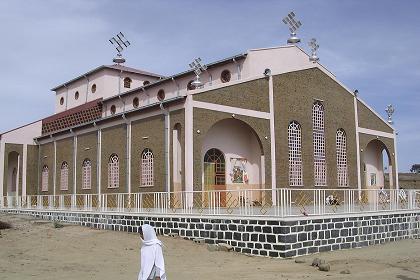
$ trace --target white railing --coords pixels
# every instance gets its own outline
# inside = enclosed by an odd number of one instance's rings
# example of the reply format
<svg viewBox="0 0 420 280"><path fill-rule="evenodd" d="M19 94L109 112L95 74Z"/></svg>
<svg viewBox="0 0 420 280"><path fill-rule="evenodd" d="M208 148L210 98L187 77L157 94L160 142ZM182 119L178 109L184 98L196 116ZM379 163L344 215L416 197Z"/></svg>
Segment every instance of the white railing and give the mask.
<svg viewBox="0 0 420 280"><path fill-rule="evenodd" d="M0 197L0 209L56 210L71 211L158 214L224 215L239 216L263 216L284 217L295 216L328 215L352 213L409 210L420 209L420 190L364 190L360 191L356 189L285 189L268 189L260 190L210 191L136 193L132 194L123 193L109 194L43 195L11 196Z"/></svg>

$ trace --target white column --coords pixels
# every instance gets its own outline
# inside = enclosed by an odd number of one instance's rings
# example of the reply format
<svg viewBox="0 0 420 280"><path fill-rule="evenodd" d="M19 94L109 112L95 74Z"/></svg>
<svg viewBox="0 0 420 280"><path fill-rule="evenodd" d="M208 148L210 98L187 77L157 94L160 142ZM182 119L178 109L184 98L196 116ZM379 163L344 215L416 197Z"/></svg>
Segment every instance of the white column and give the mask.
<svg viewBox="0 0 420 280"><path fill-rule="evenodd" d="M54 158L53 175L53 194L55 197L56 193L56 182L57 176L56 172L57 166L57 144L55 140L54 142Z"/></svg>
<svg viewBox="0 0 420 280"><path fill-rule="evenodd" d="M98 193L100 196L101 192L101 149L102 143L101 145L102 130L100 129L98 129L97 152L97 183Z"/></svg>
<svg viewBox="0 0 420 280"><path fill-rule="evenodd" d="M132 190L131 189L131 147L132 141L131 137L132 133L132 123L130 120L127 124L127 177L128 193L130 194Z"/></svg>
<svg viewBox="0 0 420 280"><path fill-rule="evenodd" d="M77 167L78 169L77 162L77 151L78 139L77 135L74 136L73 147L73 159L74 163L73 166L73 182L74 194L77 194Z"/></svg>
<svg viewBox="0 0 420 280"><path fill-rule="evenodd" d="M269 79L269 98L270 120L270 139L271 161L271 177L272 199L273 205L277 205L276 198L276 162L275 131L275 126L274 103L273 82L273 78L270 74Z"/></svg>
<svg viewBox="0 0 420 280"><path fill-rule="evenodd" d="M360 149L359 136L358 127L358 112L357 101L357 97L355 94L354 99L354 105L355 123L356 143L356 151L357 171L357 185L359 192L359 196L362 188L361 177L361 172L360 168L361 168Z"/></svg>
<svg viewBox="0 0 420 280"><path fill-rule="evenodd" d="M396 142L397 135L395 131L394 132L394 150L395 154L394 156L395 162L393 170L395 170L395 181L396 179L395 186L398 191L399 189L399 176L398 171L399 173L398 166L398 161L397 144L397 140Z"/></svg>
<svg viewBox="0 0 420 280"><path fill-rule="evenodd" d="M26 178L27 174L27 144L24 144L23 147L22 164L22 194L20 195L25 196L26 196L27 190L26 192L27 186L26 187L27 182Z"/></svg>
<svg viewBox="0 0 420 280"><path fill-rule="evenodd" d="M6 188L8 187L4 185L4 176L7 174L4 174L4 163L6 155L5 154L5 143L2 141L0 141L0 185L1 185L0 189L1 191L0 196L3 197L4 193L4 188ZM1 139L1 135L0 137Z"/></svg>
<svg viewBox="0 0 420 280"><path fill-rule="evenodd" d="M170 164L170 119L169 110L166 115L165 113L165 132L166 152L166 159L165 157L166 165L166 192L169 192L170 190L170 182L171 178L170 173L171 175L170 169L171 171Z"/></svg>
<svg viewBox="0 0 420 280"><path fill-rule="evenodd" d="M186 99L185 106L185 148L184 146L185 154L185 191L193 191L193 115L192 96L189 94Z"/></svg>
<svg viewBox="0 0 420 280"><path fill-rule="evenodd" d="M16 195L15 193L16 199L19 195L19 181L21 169L20 162L21 156L22 155L18 154L17 161L17 167L16 182L15 181L16 187L15 185L16 189ZM12 176L13 178L13 175Z"/></svg>

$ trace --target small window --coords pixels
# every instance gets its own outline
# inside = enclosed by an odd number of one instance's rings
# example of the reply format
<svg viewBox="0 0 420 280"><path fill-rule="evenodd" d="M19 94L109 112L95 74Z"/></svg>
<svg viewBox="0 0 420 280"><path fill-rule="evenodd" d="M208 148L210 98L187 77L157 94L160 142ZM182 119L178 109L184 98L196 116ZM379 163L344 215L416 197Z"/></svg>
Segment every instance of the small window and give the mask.
<svg viewBox="0 0 420 280"><path fill-rule="evenodd" d="M149 82L151 81L147 81L147 80L143 82L143 86L145 86L151 83Z"/></svg>
<svg viewBox="0 0 420 280"><path fill-rule="evenodd" d="M63 162L61 166L60 179L60 190L66 191L67 189L68 191L68 183L69 167L67 162Z"/></svg>
<svg viewBox="0 0 420 280"><path fill-rule="evenodd" d="M118 155L114 154L112 154L109 159L108 164L108 188L118 188L119 186L119 159Z"/></svg>
<svg viewBox="0 0 420 280"><path fill-rule="evenodd" d="M42 169L41 184L41 191L48 191L48 185L49 173L49 169L47 165L44 165Z"/></svg>
<svg viewBox="0 0 420 280"><path fill-rule="evenodd" d="M91 162L89 159L85 159L82 164L82 189L91 189L91 177L92 169L91 171L92 166Z"/></svg>
<svg viewBox="0 0 420 280"><path fill-rule="evenodd" d="M195 90L196 88L197 87L193 84L193 80L191 80L187 85L187 90Z"/></svg>
<svg viewBox="0 0 420 280"><path fill-rule="evenodd" d="M77 91L76 90L75 96L75 100L78 100L79 96L79 92Z"/></svg>
<svg viewBox="0 0 420 280"><path fill-rule="evenodd" d="M64 99L62 96L60 99L60 105L63 105L64 103Z"/></svg>
<svg viewBox="0 0 420 280"><path fill-rule="evenodd" d="M93 84L91 87L91 92L94 93L96 92L96 84Z"/></svg>
<svg viewBox="0 0 420 280"><path fill-rule="evenodd" d="M224 70L223 72L222 70L221 77L221 81L222 83L226 83L230 81L231 79L231 74L229 70Z"/></svg>
<svg viewBox="0 0 420 280"><path fill-rule="evenodd" d="M112 105L110 109L111 115L114 115L116 112L116 106L114 105Z"/></svg>
<svg viewBox="0 0 420 280"><path fill-rule="evenodd" d="M163 101L165 98L165 91L162 89L161 88L158 92L157 97L159 101Z"/></svg>
<svg viewBox="0 0 420 280"><path fill-rule="evenodd" d="M132 82L131 78L127 77L125 78L124 79L124 88L131 88L131 84Z"/></svg>
<svg viewBox="0 0 420 280"><path fill-rule="evenodd" d="M137 97L136 96L133 100L133 106L134 108L138 108L139 106L139 98Z"/></svg>
<svg viewBox="0 0 420 280"><path fill-rule="evenodd" d="M141 185L142 187L146 187L153 186L154 177L153 173L153 165L154 157L153 153L150 149L146 148L147 149L144 149L141 155L141 173L140 171L141 177Z"/></svg>

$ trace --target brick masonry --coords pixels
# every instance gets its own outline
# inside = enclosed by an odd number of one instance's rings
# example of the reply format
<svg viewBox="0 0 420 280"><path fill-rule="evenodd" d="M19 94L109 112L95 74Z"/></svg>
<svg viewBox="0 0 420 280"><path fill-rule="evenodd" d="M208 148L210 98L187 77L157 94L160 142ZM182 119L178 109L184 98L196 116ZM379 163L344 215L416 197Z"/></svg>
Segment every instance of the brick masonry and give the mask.
<svg viewBox="0 0 420 280"><path fill-rule="evenodd" d="M203 238L207 244L226 243L231 244L236 252L253 255L279 258L287 258L327 251L356 248L396 241L401 239L418 238L420 234L420 211L401 212L397 213L368 214L338 217L331 217L278 220L280 219L258 218L230 217L155 216L136 214L93 213L25 210L0 210L0 211L18 214L25 214L48 220L57 220L99 229L133 232L138 232L139 227L144 223L148 223L155 227L159 234L177 233L181 237L188 239Z"/></svg>

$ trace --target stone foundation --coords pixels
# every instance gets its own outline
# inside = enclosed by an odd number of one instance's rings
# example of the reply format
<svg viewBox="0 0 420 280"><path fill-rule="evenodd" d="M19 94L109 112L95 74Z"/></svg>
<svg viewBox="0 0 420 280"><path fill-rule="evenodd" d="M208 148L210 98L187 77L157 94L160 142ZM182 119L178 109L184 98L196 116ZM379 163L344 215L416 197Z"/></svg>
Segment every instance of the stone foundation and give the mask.
<svg viewBox="0 0 420 280"><path fill-rule="evenodd" d="M409 238L418 238L420 233L420 210L394 213L382 213L316 218L311 217L280 219L252 217L248 218L216 217L166 216L131 214L66 212L54 211L19 210L2 209L0 211L17 214L24 214L47 220L55 220L100 229L133 232L138 232L139 227L144 223L148 223L155 227L159 234L167 235L173 232L186 239L203 238L208 244L227 243L233 246L236 252L262 256L287 258L321 252L344 249L357 248Z"/></svg>

